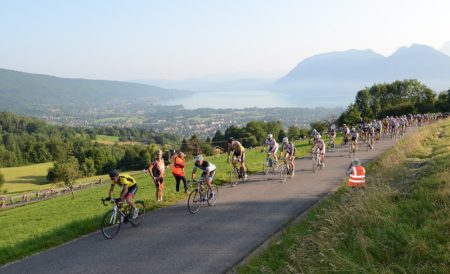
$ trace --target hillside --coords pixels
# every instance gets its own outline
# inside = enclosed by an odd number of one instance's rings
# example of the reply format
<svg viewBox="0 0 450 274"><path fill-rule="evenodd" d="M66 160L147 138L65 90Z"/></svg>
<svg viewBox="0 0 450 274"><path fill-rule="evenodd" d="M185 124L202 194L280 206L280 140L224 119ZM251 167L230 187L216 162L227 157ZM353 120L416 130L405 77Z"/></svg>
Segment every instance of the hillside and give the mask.
<svg viewBox="0 0 450 274"><path fill-rule="evenodd" d="M142 84L114 81L61 78L52 76L27 73L12 70L0 69L0 110L14 111L24 113L33 113L39 110L47 110L50 108L62 107L73 108L83 108L115 103L122 105L130 103L139 103L144 102L157 103L167 99L185 95L191 93L186 91L172 90Z"/></svg>
<svg viewBox="0 0 450 274"><path fill-rule="evenodd" d="M450 86L450 56L431 47L415 44L410 47L402 47L390 56L385 57L370 50L352 50L322 54L310 57L301 62L285 76L274 83L272 87L274 90L307 92L340 93L347 95L376 82L390 82L395 80L416 79L424 83L433 89L438 91L447 90Z"/></svg>

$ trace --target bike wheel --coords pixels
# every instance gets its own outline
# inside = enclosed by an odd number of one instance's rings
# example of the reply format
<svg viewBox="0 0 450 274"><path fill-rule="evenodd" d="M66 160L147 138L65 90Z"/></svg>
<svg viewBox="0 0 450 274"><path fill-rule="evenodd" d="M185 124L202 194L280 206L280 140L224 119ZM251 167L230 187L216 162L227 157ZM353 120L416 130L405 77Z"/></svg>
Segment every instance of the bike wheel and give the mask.
<svg viewBox="0 0 450 274"><path fill-rule="evenodd" d="M197 189L195 189L190 193L188 201L188 209L191 214L194 214L198 212L200 208L201 204L201 196Z"/></svg>
<svg viewBox="0 0 450 274"><path fill-rule="evenodd" d="M112 239L118 232L120 229L121 223L121 219L120 221L121 216L119 212L114 212L116 211L112 210L106 213L102 219L101 228L103 236L108 239Z"/></svg>
<svg viewBox="0 0 450 274"><path fill-rule="evenodd" d="M136 218L133 218L133 212L131 212L130 217L129 219L131 224L135 227L139 226L142 222L144 218L145 214L145 206L144 202L139 200L135 202L135 206L139 213L138 214Z"/></svg>
<svg viewBox="0 0 450 274"><path fill-rule="evenodd" d="M269 172L269 169L267 161L264 161L263 164L263 172L266 176Z"/></svg>
<svg viewBox="0 0 450 274"><path fill-rule="evenodd" d="M212 187L211 189L208 185L207 194L207 198L208 196L207 202L209 206L211 206L215 205L217 199L218 191L218 187L216 185L212 185Z"/></svg>
<svg viewBox="0 0 450 274"><path fill-rule="evenodd" d="M282 165L280 168L280 179L281 183L285 183L287 179L287 172L288 170L286 165Z"/></svg>
<svg viewBox="0 0 450 274"><path fill-rule="evenodd" d="M312 163L312 172L315 173L317 168L317 163L316 159L313 158Z"/></svg>
<svg viewBox="0 0 450 274"><path fill-rule="evenodd" d="M230 173L230 179L229 181L231 186L234 187L238 185L236 184L238 184L240 180L239 176L239 172L235 169L233 169Z"/></svg>

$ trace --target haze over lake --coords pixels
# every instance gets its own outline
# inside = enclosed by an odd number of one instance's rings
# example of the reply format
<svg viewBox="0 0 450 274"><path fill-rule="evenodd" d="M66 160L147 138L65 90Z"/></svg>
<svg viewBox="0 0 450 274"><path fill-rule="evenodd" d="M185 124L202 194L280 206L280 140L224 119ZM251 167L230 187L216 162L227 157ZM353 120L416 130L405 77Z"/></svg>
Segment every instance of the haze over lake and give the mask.
<svg viewBox="0 0 450 274"><path fill-rule="evenodd" d="M186 109L207 108L239 108L237 109L256 107L262 108L277 107L343 107L348 105L354 98L354 94L337 95L329 94L321 96L315 93L314 96L304 95L297 95L261 90L247 90L245 91L229 91L199 92L192 94L194 95L169 100L164 103L166 105L183 105Z"/></svg>

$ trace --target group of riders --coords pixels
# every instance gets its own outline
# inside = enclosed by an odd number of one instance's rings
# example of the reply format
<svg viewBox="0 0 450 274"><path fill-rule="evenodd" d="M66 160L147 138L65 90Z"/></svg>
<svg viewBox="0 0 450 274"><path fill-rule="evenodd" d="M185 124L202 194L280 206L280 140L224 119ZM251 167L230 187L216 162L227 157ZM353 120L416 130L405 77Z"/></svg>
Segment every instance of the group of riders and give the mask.
<svg viewBox="0 0 450 274"><path fill-rule="evenodd" d="M388 116L383 119L368 121L361 119L358 125L350 128L348 125L344 124L342 128L343 138L343 145L350 143L358 147L358 139L372 145L383 137L397 138L404 135L408 127L413 125L420 126L431 123L440 118L440 114L421 114L411 115L393 116ZM295 155L296 149L294 144L286 136L282 140L281 148L274 138L272 134L268 134L267 139L264 141L262 153L268 146L267 157L272 157L276 162L283 157L283 160L290 165L291 178L293 177L295 169ZM125 199L134 211L133 216L137 216L137 211L132 200L138 189L136 180L130 176L113 170L109 175L112 181L108 197L110 200L115 185L119 185L123 187L120 197L119 207ZM228 141L228 152L227 163L231 162L233 167L237 169L237 164L240 163L239 172L239 177L246 181L247 177L247 168L245 162L245 149L239 141L231 137ZM191 180L195 181L195 174L198 169L202 170L201 180L211 187L212 182L216 172L216 166L210 162L204 159L202 155L196 155ZM159 152L157 159L152 164L149 169L149 174L153 179L157 188L157 197L158 201L162 201L162 188L163 182L161 174L165 168L159 168L157 174L154 174L155 167L161 167L162 152ZM320 154L322 165L324 168L325 159L326 145L320 133L315 128L310 132L313 139L311 154L315 153ZM333 147L337 134L337 127L331 126L328 131L329 139L329 143ZM280 148L279 155L276 154ZM213 191L212 195L216 195Z"/></svg>

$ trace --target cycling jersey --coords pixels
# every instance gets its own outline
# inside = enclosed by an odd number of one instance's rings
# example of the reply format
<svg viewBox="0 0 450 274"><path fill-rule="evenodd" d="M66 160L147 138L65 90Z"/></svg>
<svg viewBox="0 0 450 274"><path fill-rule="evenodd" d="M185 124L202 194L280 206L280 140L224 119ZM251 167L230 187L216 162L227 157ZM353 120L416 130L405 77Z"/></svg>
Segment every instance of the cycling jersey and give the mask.
<svg viewBox="0 0 450 274"><path fill-rule="evenodd" d="M205 176L209 171L209 177L213 177L215 173L216 167L215 165L205 160L204 160L200 166L200 164L196 162L194 165L193 172L194 173L196 172L197 168L203 171L202 176Z"/></svg>
<svg viewBox="0 0 450 274"><path fill-rule="evenodd" d="M131 187L136 185L136 180L132 177L131 176L126 174L123 174L119 176L119 180L117 182L113 181L112 180L112 185L116 185L115 184L122 186L122 187L127 186L130 188Z"/></svg>
<svg viewBox="0 0 450 274"><path fill-rule="evenodd" d="M278 144L275 140L275 139L270 140L268 139L267 138L264 144L265 146L269 146L269 152L276 152L278 149Z"/></svg>
<svg viewBox="0 0 450 274"><path fill-rule="evenodd" d="M288 154L292 154L292 152L295 153L295 149L296 151L294 144L291 142L287 143L289 144L284 143L282 144L281 151L285 151L287 155Z"/></svg>
<svg viewBox="0 0 450 274"><path fill-rule="evenodd" d="M314 143L314 147L316 147L323 152L325 151L325 143L321 138L320 140L316 140Z"/></svg>

